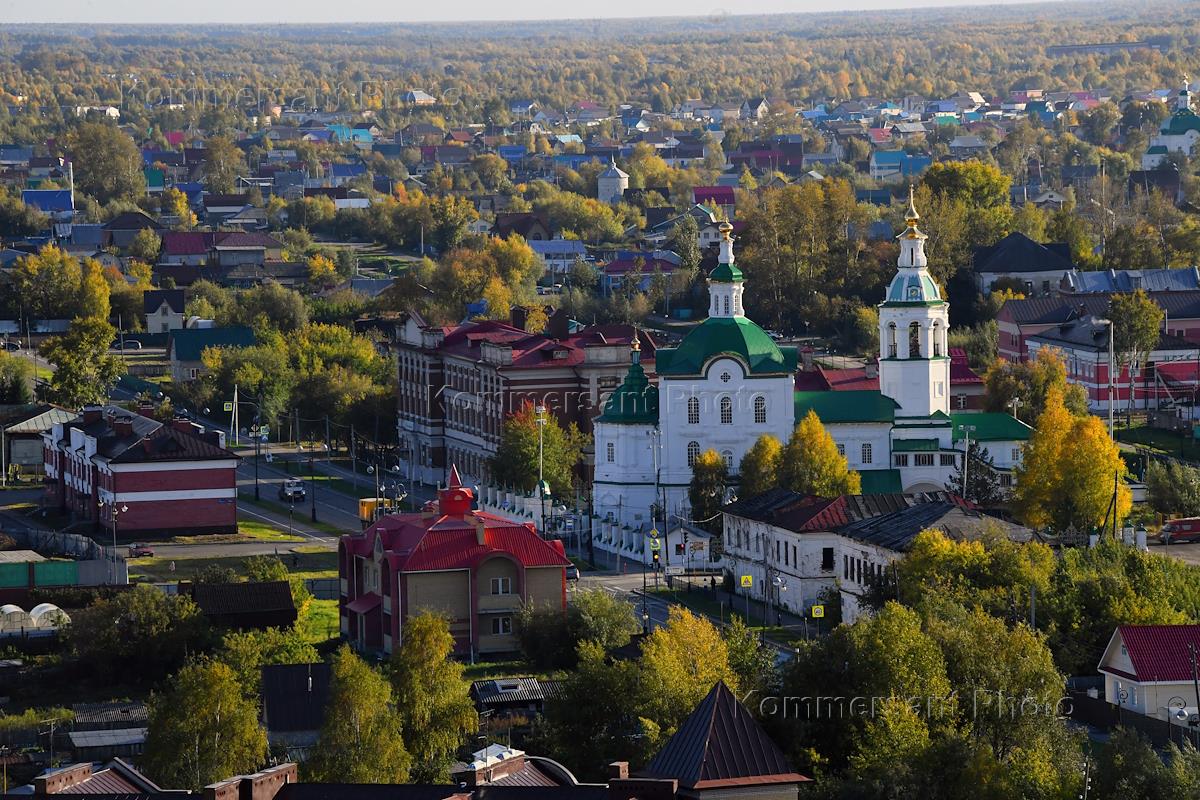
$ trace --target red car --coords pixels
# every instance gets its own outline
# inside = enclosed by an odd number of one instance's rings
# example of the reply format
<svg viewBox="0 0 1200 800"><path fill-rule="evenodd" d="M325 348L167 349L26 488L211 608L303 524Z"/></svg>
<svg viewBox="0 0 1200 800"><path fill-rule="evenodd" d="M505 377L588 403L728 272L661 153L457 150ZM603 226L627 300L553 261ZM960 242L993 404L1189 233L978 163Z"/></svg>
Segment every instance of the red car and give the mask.
<svg viewBox="0 0 1200 800"><path fill-rule="evenodd" d="M1170 520L1160 530L1159 537L1164 544L1194 541L1200 538L1200 518L1195 517Z"/></svg>
<svg viewBox="0 0 1200 800"><path fill-rule="evenodd" d="M143 557L154 557L154 552L150 546L142 544L131 544L128 549L128 557L132 558Z"/></svg>

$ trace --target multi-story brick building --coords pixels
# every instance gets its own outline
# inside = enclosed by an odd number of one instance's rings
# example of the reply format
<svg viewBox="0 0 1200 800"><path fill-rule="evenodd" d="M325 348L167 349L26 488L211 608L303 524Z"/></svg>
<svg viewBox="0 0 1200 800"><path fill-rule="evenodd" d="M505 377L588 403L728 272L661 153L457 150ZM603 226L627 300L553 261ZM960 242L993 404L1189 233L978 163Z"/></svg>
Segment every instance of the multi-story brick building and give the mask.
<svg viewBox="0 0 1200 800"><path fill-rule="evenodd" d="M102 540L127 540L184 534L237 532L236 477L238 457L224 447L222 432L203 428L180 416L165 424L142 414L115 407L87 406L74 420L56 424L43 435L46 505L95 524Z"/></svg>
<svg viewBox="0 0 1200 800"><path fill-rule="evenodd" d="M448 617L456 654L463 656L516 652L515 617L525 604L547 605L566 610L566 559L561 541L541 539L532 523L521 523L473 509L474 492L463 486L456 469L451 467L448 483L423 512L382 517L361 533L342 536L338 548L340 587L340 631L359 649L389 652L402 641L405 621L414 614L429 610Z"/></svg>
<svg viewBox="0 0 1200 800"><path fill-rule="evenodd" d="M545 406L563 425L574 423L588 433L608 394L618 386L630 364L630 342L638 335L644 365L652 372L654 343L649 335L628 325L596 325L569 333L565 316L553 315L545 334L529 334L519 326L496 321L468 322L453 328L428 325L417 313L408 313L397 324L392 341L398 364L398 419L403 467L410 481L444 483L449 463L457 464L467 482L485 483L489 476L488 462L496 453L504 420L526 403Z"/></svg>

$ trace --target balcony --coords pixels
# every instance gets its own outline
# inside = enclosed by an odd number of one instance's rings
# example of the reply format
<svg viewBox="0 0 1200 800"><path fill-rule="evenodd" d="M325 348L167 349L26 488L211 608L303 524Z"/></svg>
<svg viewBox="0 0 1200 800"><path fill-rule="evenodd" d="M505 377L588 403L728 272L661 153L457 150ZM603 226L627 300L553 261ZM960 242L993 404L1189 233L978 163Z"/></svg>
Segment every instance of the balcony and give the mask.
<svg viewBox="0 0 1200 800"><path fill-rule="evenodd" d="M478 598L477 606L479 612L514 612L520 609L522 605L522 599L519 594L512 593L508 594L481 594Z"/></svg>

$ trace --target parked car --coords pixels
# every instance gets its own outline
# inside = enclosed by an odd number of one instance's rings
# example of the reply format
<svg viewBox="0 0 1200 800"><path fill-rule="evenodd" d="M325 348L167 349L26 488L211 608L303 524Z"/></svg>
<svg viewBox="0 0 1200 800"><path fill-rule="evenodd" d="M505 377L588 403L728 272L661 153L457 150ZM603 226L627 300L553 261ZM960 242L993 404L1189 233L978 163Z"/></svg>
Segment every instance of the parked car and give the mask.
<svg viewBox="0 0 1200 800"><path fill-rule="evenodd" d="M19 342L5 340L2 345L3 350L10 352L17 352L22 349Z"/></svg>
<svg viewBox="0 0 1200 800"><path fill-rule="evenodd" d="M128 548L128 555L130 558L145 557L154 557L154 550L148 545L135 543L130 545Z"/></svg>
<svg viewBox="0 0 1200 800"><path fill-rule="evenodd" d="M112 345L112 349L120 351L139 351L143 349L141 342L136 340L117 340Z"/></svg>
<svg viewBox="0 0 1200 800"><path fill-rule="evenodd" d="M578 581L580 576L579 569L574 563L566 567L565 573L567 581Z"/></svg>
<svg viewBox="0 0 1200 800"><path fill-rule="evenodd" d="M1193 541L1200 539L1200 518L1193 517L1170 520L1160 529L1159 538L1165 544Z"/></svg>
<svg viewBox="0 0 1200 800"><path fill-rule="evenodd" d="M294 503L302 502L306 496L306 492L304 484L300 479L287 479L280 485L279 492L279 498L281 501Z"/></svg>

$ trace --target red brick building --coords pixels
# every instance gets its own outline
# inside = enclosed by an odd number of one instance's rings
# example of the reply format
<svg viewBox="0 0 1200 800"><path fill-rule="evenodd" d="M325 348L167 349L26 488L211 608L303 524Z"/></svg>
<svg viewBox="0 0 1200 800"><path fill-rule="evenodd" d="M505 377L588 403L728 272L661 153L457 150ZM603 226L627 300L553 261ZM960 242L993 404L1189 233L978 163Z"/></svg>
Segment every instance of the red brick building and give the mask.
<svg viewBox="0 0 1200 800"><path fill-rule="evenodd" d="M237 532L236 477L238 457L225 448L221 431L208 431L180 416L165 424L145 415L114 407L88 406L72 421L56 424L43 436L46 505L95 524L102 541L112 539L115 526L118 541L186 534Z"/></svg>
<svg viewBox="0 0 1200 800"><path fill-rule="evenodd" d="M526 403L545 405L563 424L576 423L584 433L590 432L592 419L600 413L607 395L620 384L630 364L630 343L636 334L640 340L643 366L652 374L655 345L649 335L628 325L594 325L570 333L565 315L553 314L544 334L525 333L518 317L513 326L499 321L468 322L455 327L431 326L415 313L407 313L397 324L391 341L398 365L398 410L402 459L408 479L433 484L444 483L450 463L457 464L467 483L486 483L489 477L488 461L497 450L504 420Z"/></svg>
<svg viewBox="0 0 1200 800"><path fill-rule="evenodd" d="M405 619L424 610L446 615L456 642L455 652L463 657L516 651L515 617L526 602L566 609L565 568L570 564L559 541L542 540L531 523L519 523L473 509L473 491L463 486L456 470L452 466L448 486L438 491L438 500L430 503L426 512L384 516L362 532L343 536L339 543L340 631L360 650L389 652L402 642Z"/></svg>

